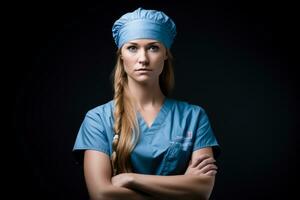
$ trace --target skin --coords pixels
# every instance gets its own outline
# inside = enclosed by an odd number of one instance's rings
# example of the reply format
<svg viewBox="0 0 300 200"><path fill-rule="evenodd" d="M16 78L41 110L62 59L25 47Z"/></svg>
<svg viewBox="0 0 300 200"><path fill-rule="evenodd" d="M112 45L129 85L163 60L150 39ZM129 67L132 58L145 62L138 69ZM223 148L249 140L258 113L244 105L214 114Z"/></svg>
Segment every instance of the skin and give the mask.
<svg viewBox="0 0 300 200"><path fill-rule="evenodd" d="M193 152L189 165L184 174L173 176L166 176L148 175L132 173L123 173L112 177L111 164L109 156L101 152L90 150L85 150L84 163L84 173L86 182L90 197L94 200L103 199L109 200L112 199L175 199L208 199L213 189L217 168L213 155L212 149L209 147L197 150ZM164 96L160 89L159 82L159 76L163 70L164 62L167 58L166 50L164 45L155 40L145 39L133 40L123 45L121 49L121 57L128 79L128 84L130 92L135 99L136 105L139 111L150 128L163 103Z"/></svg>
<svg viewBox="0 0 300 200"><path fill-rule="evenodd" d="M215 161L212 154L211 148L204 148L194 152L192 155L192 161L186 171L184 175L163 176L151 175L147 175L132 173L124 173L117 175L112 178L112 184L119 187L123 187L135 190L142 191L152 196L156 199L173 199L177 200L188 199L208 199L212 190L214 182L214 178L216 174L217 167L214 163Z"/></svg>
<svg viewBox="0 0 300 200"><path fill-rule="evenodd" d="M164 99L164 96L160 89L159 82L159 76L163 70L164 62L167 58L166 49L164 45L155 40L142 39L140 40L133 40L123 45L121 52L121 58L123 62L125 72L127 73L129 89L136 101L138 111L140 112L149 126L159 111Z"/></svg>
<svg viewBox="0 0 300 200"><path fill-rule="evenodd" d="M158 80L159 76L163 70L164 62L167 58L166 51L165 47L160 43L155 40L134 40L127 43L125 43L121 50L121 58L123 61L124 68L128 76L128 80L129 84L141 84L150 86L158 86Z"/></svg>

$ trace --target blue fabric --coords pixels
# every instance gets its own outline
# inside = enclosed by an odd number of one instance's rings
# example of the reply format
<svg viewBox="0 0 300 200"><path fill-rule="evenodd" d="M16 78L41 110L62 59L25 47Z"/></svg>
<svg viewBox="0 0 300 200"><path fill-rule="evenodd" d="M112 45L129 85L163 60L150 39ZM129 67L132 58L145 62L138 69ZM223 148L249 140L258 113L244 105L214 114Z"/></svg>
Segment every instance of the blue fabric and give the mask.
<svg viewBox="0 0 300 200"><path fill-rule="evenodd" d="M160 110L151 127L148 126L140 114L137 114L139 126L141 132L139 141L131 155L131 160L133 172L145 174L167 175L178 174L183 174L187 167L191 157L192 152L201 148L207 147L211 147L219 152L219 145L211 127L208 117L203 108L199 106L190 104L189 103L166 98ZM113 128L113 114L114 102L112 101L88 111L83 121L77 136L73 150L76 153L83 152L79 150L91 149L103 152L110 156L112 152Z"/></svg>
<svg viewBox="0 0 300 200"><path fill-rule="evenodd" d="M113 37L119 49L124 43L125 43L135 39L154 39L159 41L164 44L166 48L170 48L176 35L176 26L172 19L167 16L166 14L161 11L151 10L146 10L142 8L139 8L134 11L127 13L122 16L113 24L112 31Z"/></svg>

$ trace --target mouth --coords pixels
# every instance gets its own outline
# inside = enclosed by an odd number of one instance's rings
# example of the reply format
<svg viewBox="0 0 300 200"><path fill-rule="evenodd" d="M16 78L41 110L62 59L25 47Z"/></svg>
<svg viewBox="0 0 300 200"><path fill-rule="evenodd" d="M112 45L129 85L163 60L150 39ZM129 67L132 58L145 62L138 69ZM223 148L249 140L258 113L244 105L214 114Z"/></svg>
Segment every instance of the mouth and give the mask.
<svg viewBox="0 0 300 200"><path fill-rule="evenodd" d="M141 69L137 69L134 71L152 71L150 69L140 68Z"/></svg>

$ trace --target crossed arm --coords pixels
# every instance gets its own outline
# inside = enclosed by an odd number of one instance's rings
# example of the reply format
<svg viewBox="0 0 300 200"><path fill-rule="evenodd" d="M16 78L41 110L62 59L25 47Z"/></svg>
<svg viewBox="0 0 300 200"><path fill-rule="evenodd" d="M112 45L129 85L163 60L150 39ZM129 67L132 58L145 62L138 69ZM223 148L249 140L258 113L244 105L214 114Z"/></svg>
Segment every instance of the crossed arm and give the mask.
<svg viewBox="0 0 300 200"><path fill-rule="evenodd" d="M86 182L90 197L93 200L99 200L103 199L108 200L120 199L124 198L132 200L168 199L180 200L181 199L208 199L213 189L216 171L217 169L211 148L204 148L193 152L191 161L184 175L165 176L151 175L147 175L132 173L123 173L113 177L111 177L111 166L109 157L103 153L91 150L86 150L84 158L84 173Z"/></svg>

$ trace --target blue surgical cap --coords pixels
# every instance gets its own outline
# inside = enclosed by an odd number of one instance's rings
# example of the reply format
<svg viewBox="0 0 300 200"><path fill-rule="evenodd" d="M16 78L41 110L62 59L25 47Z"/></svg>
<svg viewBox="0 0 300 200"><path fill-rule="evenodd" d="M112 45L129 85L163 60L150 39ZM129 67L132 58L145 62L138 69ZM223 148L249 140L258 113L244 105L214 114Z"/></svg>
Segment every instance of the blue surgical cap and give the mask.
<svg viewBox="0 0 300 200"><path fill-rule="evenodd" d="M125 43L135 39L154 39L160 41L166 48L170 48L176 35L176 26L172 19L165 14L161 11L152 10L148 10L141 8L139 8L134 11L127 13L122 16L113 24L112 31L113 37L116 44L119 48Z"/></svg>

